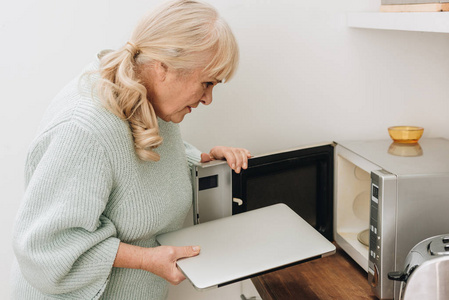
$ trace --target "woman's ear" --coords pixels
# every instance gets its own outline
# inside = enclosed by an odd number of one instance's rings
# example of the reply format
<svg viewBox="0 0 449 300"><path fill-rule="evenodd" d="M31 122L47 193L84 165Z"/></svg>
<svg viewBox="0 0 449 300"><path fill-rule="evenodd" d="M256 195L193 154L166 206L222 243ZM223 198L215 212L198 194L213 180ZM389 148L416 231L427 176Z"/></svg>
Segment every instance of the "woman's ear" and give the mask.
<svg viewBox="0 0 449 300"><path fill-rule="evenodd" d="M153 67L158 80L159 81L163 82L166 79L168 71L168 68L164 63L157 61L153 63Z"/></svg>

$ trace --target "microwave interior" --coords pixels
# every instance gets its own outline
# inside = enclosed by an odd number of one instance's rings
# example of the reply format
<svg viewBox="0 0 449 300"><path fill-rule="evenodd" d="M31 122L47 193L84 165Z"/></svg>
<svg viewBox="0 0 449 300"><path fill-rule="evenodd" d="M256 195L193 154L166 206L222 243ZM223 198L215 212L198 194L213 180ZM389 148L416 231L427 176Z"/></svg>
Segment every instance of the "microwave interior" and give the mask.
<svg viewBox="0 0 449 300"><path fill-rule="evenodd" d="M337 151L336 160L336 164L335 209L334 221L335 231L335 240L359 265L367 271L368 267L370 211L370 197L371 179L370 175L371 171L363 169L341 155Z"/></svg>

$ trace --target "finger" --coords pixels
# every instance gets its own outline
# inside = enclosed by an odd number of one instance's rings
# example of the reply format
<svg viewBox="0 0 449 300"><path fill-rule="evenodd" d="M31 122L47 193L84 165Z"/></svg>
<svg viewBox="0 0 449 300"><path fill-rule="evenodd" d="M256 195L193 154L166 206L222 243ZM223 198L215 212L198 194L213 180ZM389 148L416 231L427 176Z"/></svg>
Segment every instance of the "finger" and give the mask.
<svg viewBox="0 0 449 300"><path fill-rule="evenodd" d="M241 151L240 153L242 156L242 167L243 169L247 169L248 165L248 156L247 151Z"/></svg>
<svg viewBox="0 0 449 300"><path fill-rule="evenodd" d="M175 270L171 277L167 279L172 285L177 285L182 282L182 281L186 279L186 277L184 275L177 266L176 266Z"/></svg>
<svg viewBox="0 0 449 300"><path fill-rule="evenodd" d="M225 147L221 146L215 146L210 150L209 154L212 160L217 159L217 160L225 158L224 157L224 151Z"/></svg>
<svg viewBox="0 0 449 300"><path fill-rule="evenodd" d="M182 281L186 279L186 278L182 272L176 264L176 274L172 284L177 285L182 282Z"/></svg>
<svg viewBox="0 0 449 300"><path fill-rule="evenodd" d="M235 158L236 162L236 170L235 168L236 173L240 173L243 163L243 157L241 152L240 149L233 149L233 151L232 152Z"/></svg>
<svg viewBox="0 0 449 300"><path fill-rule="evenodd" d="M181 258L185 258L195 256L199 254L200 252L200 247L198 246L187 246L183 247L178 247L178 251L179 250L177 254L176 259L177 260Z"/></svg>
<svg viewBox="0 0 449 300"><path fill-rule="evenodd" d="M208 162L212 160L212 158L209 154L205 153L201 153L201 163L203 163Z"/></svg>
<svg viewBox="0 0 449 300"><path fill-rule="evenodd" d="M224 153L224 158L227 162L231 169L236 170L237 166L237 162L235 154L231 151L228 151Z"/></svg>

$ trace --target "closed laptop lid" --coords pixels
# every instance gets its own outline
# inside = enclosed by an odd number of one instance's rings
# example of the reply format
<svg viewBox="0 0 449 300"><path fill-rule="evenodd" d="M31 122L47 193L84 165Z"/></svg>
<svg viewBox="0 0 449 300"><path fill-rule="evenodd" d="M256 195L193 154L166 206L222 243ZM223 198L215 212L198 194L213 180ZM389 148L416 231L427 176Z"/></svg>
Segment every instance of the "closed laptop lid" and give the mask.
<svg viewBox="0 0 449 300"><path fill-rule="evenodd" d="M331 243L285 204L278 204L211 221L157 236L157 240L161 245L180 246L190 246L197 245L201 246L201 253L197 256L178 260L177 264L179 268L195 288L199 290L218 287L262 274L271 271L306 261L335 253L335 246Z"/></svg>

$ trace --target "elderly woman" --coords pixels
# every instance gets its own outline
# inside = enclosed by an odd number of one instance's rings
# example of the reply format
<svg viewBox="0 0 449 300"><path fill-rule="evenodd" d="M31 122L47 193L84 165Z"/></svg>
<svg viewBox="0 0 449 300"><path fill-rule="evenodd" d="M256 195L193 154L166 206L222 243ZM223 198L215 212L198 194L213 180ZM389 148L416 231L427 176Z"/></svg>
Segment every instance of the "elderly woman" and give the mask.
<svg viewBox="0 0 449 300"><path fill-rule="evenodd" d="M238 62L238 48L234 37L228 26L211 6L195 0L180 0L167 3L144 18L138 25L123 49L101 52L96 60L82 74L63 89L50 106L28 154L26 166L26 190L15 228L14 248L17 260L13 272L13 298L18 299L163 299L167 296L167 281L175 285L185 278L176 266L177 259L200 254L199 244L188 247L166 247L157 245L155 235L181 228L192 201L192 188L189 175L189 164L223 158L237 172L246 167L249 153L246 149L215 147L207 155L182 141L178 123L199 104L211 104L214 85L231 79Z"/></svg>

